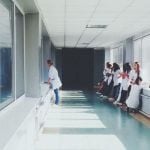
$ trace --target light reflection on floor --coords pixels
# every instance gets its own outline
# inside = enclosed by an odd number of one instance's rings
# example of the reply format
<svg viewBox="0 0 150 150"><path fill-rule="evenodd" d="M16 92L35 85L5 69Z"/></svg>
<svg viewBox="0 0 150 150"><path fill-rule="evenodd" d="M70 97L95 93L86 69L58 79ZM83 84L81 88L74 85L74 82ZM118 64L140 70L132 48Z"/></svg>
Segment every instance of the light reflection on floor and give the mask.
<svg viewBox="0 0 150 150"><path fill-rule="evenodd" d="M95 112L94 108L88 101L86 97L82 91L70 91L72 92L67 92L61 93L62 99L62 104L58 107L54 107L52 106L49 110L45 123L43 130L40 135L39 141L37 141L36 146L36 150L125 150L125 147L115 134L114 136L111 132L104 130L108 128L103 124L103 123L100 118Z"/></svg>

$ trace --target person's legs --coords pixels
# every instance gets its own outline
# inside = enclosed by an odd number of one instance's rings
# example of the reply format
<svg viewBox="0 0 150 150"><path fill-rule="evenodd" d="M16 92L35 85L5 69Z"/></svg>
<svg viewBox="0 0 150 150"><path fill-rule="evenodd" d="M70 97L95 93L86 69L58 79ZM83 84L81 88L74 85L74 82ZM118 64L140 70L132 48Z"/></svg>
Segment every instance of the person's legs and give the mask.
<svg viewBox="0 0 150 150"><path fill-rule="evenodd" d="M120 88L120 84L119 83L116 87L115 93L114 97L116 101L119 95Z"/></svg>
<svg viewBox="0 0 150 150"><path fill-rule="evenodd" d="M57 89L54 90L55 96L55 103L56 105L59 104L59 90Z"/></svg>
<svg viewBox="0 0 150 150"><path fill-rule="evenodd" d="M127 98L128 91L124 90L122 90L121 95L120 103L124 104Z"/></svg>

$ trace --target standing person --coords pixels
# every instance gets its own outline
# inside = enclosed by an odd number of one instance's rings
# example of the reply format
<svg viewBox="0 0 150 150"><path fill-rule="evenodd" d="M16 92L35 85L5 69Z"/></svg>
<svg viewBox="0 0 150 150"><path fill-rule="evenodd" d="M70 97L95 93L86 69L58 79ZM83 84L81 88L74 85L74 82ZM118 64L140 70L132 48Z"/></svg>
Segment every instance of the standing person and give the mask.
<svg viewBox="0 0 150 150"><path fill-rule="evenodd" d="M114 102L114 104L117 104L121 106L125 104L128 94L129 80L129 74L131 70L131 68L129 64L130 63L125 63L123 66L123 73L121 73L122 83L121 84L120 93L118 97L117 101Z"/></svg>
<svg viewBox="0 0 150 150"><path fill-rule="evenodd" d="M135 83L135 80L138 79L136 78L140 76L140 66L138 62L134 62L133 67L133 68L130 73L129 76L130 84L128 90L128 97L129 95L131 90L131 86Z"/></svg>
<svg viewBox="0 0 150 150"><path fill-rule="evenodd" d="M102 93L101 97L105 96L109 96L111 90L112 84L112 66L108 61L106 64L106 67L103 72L104 77L103 84L103 88L101 89L101 93Z"/></svg>
<svg viewBox="0 0 150 150"><path fill-rule="evenodd" d="M133 110L138 108L140 103L139 100L140 94L142 87L141 85L142 79L141 77L137 77L137 80L136 78L135 82L131 87L131 91L129 96L127 100L126 99L127 111L134 109Z"/></svg>
<svg viewBox="0 0 150 150"><path fill-rule="evenodd" d="M113 84L112 95L110 99L109 97L109 101L113 101L117 100L119 93L120 87L120 83L121 85L119 78L121 77L120 73L121 75L121 71L119 65L117 63L113 63L113 68L112 72L113 78Z"/></svg>
<svg viewBox="0 0 150 150"><path fill-rule="evenodd" d="M111 67L110 69L111 65L109 62L106 62L106 65L103 72L103 79L101 83L99 85L99 92L104 95L105 91L107 87L108 74L111 73Z"/></svg>
<svg viewBox="0 0 150 150"><path fill-rule="evenodd" d="M58 75L58 71L57 70L54 66L52 61L51 60L47 60L48 68L49 66L48 82L54 91L55 95L55 104L58 105L59 103L59 89L62 85L62 84Z"/></svg>

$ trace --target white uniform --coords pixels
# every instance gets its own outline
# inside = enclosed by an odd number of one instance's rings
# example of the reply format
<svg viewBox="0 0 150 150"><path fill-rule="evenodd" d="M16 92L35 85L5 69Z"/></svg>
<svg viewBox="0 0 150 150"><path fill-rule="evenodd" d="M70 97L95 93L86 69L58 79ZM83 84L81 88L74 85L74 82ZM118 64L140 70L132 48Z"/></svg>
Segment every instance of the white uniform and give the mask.
<svg viewBox="0 0 150 150"><path fill-rule="evenodd" d="M112 75L108 76L106 75L108 74L112 74L112 70L108 68L105 68L104 72L103 70L104 80L104 81L108 83L106 84L109 85L110 84L112 79Z"/></svg>
<svg viewBox="0 0 150 150"><path fill-rule="evenodd" d="M121 94L122 90L127 91L129 86L129 78L127 77L123 78L122 79L121 85L119 93L117 100L117 102L119 102L121 97Z"/></svg>
<svg viewBox="0 0 150 150"><path fill-rule="evenodd" d="M120 73L121 73L120 69L119 69L114 72L113 70L113 77L114 85L112 86L116 86L120 83L119 76L120 78Z"/></svg>
<svg viewBox="0 0 150 150"><path fill-rule="evenodd" d="M130 82L134 83L138 76L137 72L134 71L136 70L131 70L129 74L129 76Z"/></svg>
<svg viewBox="0 0 150 150"><path fill-rule="evenodd" d="M62 85L62 84L58 75L58 72L54 66L52 66L54 65L50 66L49 73L50 82L52 86L53 89L56 90L54 89L59 89Z"/></svg>
<svg viewBox="0 0 150 150"><path fill-rule="evenodd" d="M129 96L127 100L126 101L127 106L131 108L137 108L139 105L139 98L140 92L142 88L140 85L134 84L133 84L131 88L131 91Z"/></svg>
<svg viewBox="0 0 150 150"><path fill-rule="evenodd" d="M111 73L111 69L107 68L105 68L103 72L104 78L105 83L108 79L107 73Z"/></svg>
<svg viewBox="0 0 150 150"><path fill-rule="evenodd" d="M121 82L122 90L123 90L127 91L129 86L129 81L128 77L124 77L126 78L122 79L122 84Z"/></svg>

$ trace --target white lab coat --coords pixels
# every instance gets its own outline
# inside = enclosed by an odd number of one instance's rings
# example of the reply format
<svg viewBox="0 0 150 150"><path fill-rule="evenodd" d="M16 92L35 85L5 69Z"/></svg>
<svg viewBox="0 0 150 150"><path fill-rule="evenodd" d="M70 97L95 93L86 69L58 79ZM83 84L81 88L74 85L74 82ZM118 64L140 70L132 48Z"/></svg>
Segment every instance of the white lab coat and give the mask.
<svg viewBox="0 0 150 150"><path fill-rule="evenodd" d="M104 78L105 83L108 79L108 76L106 76L107 73L111 73L111 69L107 68L105 68L103 72Z"/></svg>
<svg viewBox="0 0 150 150"><path fill-rule="evenodd" d="M103 72L104 77L104 81L108 83L106 84L109 85L111 83L112 79L112 75L110 75L108 78L107 73L111 74L112 72L111 69L107 68L105 68L105 70Z"/></svg>
<svg viewBox="0 0 150 150"><path fill-rule="evenodd" d="M119 102L121 97L121 94L122 90L127 91L129 86L129 78L127 77L123 78L125 79L122 78L121 86L120 89L119 94L117 100L117 102Z"/></svg>
<svg viewBox="0 0 150 150"><path fill-rule="evenodd" d="M131 108L137 108L139 105L139 98L140 92L142 88L140 85L134 84L133 84L131 88L131 91L129 96L127 100L126 101L127 106Z"/></svg>
<svg viewBox="0 0 150 150"><path fill-rule="evenodd" d="M59 89L62 85L61 81L58 75L58 72L54 66L52 66L54 65L50 66L49 71L49 76L50 82L52 86L52 90L53 89L56 90L54 89Z"/></svg>
<svg viewBox="0 0 150 150"><path fill-rule="evenodd" d="M129 76L130 82L134 83L136 80L138 76L137 72L134 71L136 70L131 70L129 74Z"/></svg>
<svg viewBox="0 0 150 150"><path fill-rule="evenodd" d="M112 86L117 86L120 82L119 77L120 79L120 73L121 73L120 69L119 69L114 72L113 70L113 77L114 85Z"/></svg>

